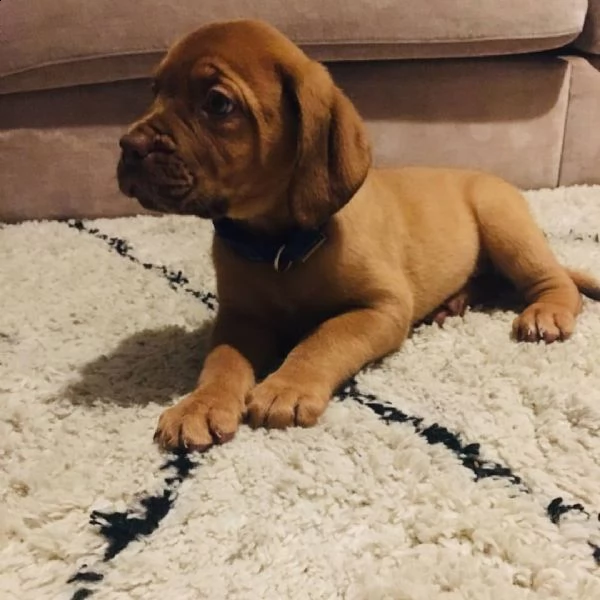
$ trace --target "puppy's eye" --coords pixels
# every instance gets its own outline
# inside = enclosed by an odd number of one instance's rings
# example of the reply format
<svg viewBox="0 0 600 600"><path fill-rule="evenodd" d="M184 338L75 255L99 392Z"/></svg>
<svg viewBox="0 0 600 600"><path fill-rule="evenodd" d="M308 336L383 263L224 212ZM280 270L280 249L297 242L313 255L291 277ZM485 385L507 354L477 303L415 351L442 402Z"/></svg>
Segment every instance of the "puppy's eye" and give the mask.
<svg viewBox="0 0 600 600"><path fill-rule="evenodd" d="M233 100L222 91L216 88L212 88L208 92L201 108L209 115L217 117L224 117L230 114L235 109L235 104Z"/></svg>

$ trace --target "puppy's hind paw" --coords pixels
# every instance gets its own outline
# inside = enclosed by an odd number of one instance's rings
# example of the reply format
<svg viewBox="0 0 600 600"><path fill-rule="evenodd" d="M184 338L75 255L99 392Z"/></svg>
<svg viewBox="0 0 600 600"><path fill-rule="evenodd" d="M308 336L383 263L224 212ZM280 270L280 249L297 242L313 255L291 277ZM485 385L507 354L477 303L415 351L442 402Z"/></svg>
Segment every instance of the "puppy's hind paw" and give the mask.
<svg viewBox="0 0 600 600"><path fill-rule="evenodd" d="M539 302L529 306L513 321L513 337L519 341L532 342L543 341L547 344L568 339L573 332L575 324L575 315L570 311L562 306Z"/></svg>

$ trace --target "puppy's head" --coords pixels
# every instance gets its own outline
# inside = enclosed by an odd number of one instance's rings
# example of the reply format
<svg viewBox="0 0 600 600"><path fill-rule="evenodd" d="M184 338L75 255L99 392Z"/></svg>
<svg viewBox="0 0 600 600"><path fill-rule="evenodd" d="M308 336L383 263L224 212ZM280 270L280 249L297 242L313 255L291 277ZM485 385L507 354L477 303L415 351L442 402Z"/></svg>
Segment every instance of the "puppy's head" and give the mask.
<svg viewBox="0 0 600 600"><path fill-rule="evenodd" d="M208 25L185 37L173 46L156 70L154 81L154 98L147 111L120 140L122 151L117 171L120 190L150 209L217 219L225 216L250 222L270 222L307 228L318 226L350 200L365 179L370 165L370 151L361 120L351 103L335 85L326 69L320 64L311 60L294 44L265 23L243 20Z"/></svg>

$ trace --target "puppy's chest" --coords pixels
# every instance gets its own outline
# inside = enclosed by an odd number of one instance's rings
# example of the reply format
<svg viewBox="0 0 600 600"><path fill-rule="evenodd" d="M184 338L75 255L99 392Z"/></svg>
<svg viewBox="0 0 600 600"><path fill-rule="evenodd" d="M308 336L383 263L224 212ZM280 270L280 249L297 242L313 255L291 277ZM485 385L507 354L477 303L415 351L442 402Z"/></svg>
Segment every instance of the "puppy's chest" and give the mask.
<svg viewBox="0 0 600 600"><path fill-rule="evenodd" d="M320 272L310 274L287 272L269 277L269 281L265 283L263 289L266 293L264 297L264 302L271 305L272 309L284 315L295 315L335 311L339 307L347 302L348 288L335 274L326 275Z"/></svg>
<svg viewBox="0 0 600 600"><path fill-rule="evenodd" d="M369 279L360 256L351 255L352 261L334 243L322 248L305 262L293 266L287 272L276 272L272 265L243 261L228 252L222 254L217 262L217 277L223 282L219 287L229 305L246 314L252 314L284 334L304 333L329 318L363 302L365 291L365 281Z"/></svg>
<svg viewBox="0 0 600 600"><path fill-rule="evenodd" d="M255 310L267 315L274 325L279 325L286 329L304 329L312 327L326 319L341 312L352 304L353 292L351 282L335 272L324 272L319 269L300 269L293 269L285 273L270 273L256 279L253 286L247 290L247 301L252 304Z"/></svg>

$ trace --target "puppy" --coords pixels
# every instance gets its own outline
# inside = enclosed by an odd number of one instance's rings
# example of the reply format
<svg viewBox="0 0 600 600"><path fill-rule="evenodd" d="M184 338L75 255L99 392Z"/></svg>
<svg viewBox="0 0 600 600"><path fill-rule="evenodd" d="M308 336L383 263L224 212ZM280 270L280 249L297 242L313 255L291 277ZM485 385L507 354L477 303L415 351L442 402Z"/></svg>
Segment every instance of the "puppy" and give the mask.
<svg viewBox="0 0 600 600"><path fill-rule="evenodd" d="M333 82L327 70L272 27L258 21L244 20L206 25L177 42L157 68L154 79L154 101L120 141L122 151L117 171L121 191L152 210L213 219L215 230L213 252L219 307L209 351L195 390L161 415L155 438L164 449L202 450L231 439L244 416L252 427L312 426L317 422L337 387L367 364L399 349L414 324L424 319L448 299L459 296L475 274L496 270L518 290L527 306L513 323L516 340L552 342L570 337L582 305L580 292L600 300L600 285L584 274L567 271L555 258L520 193L505 181L477 171L427 168L373 169L365 127L351 102ZM263 377L282 356L278 369Z"/></svg>

